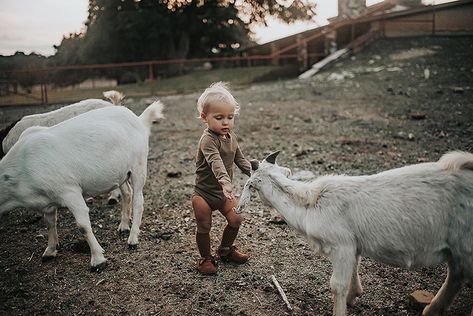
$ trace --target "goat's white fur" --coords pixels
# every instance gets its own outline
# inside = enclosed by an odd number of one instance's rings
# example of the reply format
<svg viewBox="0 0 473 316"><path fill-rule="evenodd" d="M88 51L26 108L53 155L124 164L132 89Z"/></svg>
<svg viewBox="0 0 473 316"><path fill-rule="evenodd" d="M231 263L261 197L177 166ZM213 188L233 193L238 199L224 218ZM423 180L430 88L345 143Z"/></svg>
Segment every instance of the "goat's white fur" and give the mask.
<svg viewBox="0 0 473 316"><path fill-rule="evenodd" d="M43 255L45 257L56 257L57 234L56 227L57 207L67 207L73 214L91 249L91 267L98 267L106 261L101 247L93 234L89 217L89 210L83 198L96 196L118 187L125 191L129 178L132 186L133 222L128 241L129 246L133 247L137 245L143 209L143 195L142 190L145 183L147 171L148 139L152 122L163 117L162 112L163 105L158 101L149 106L139 117L125 107L107 107L87 112L51 127L35 127L28 129L0 162L0 213L20 207L43 210L48 228L48 246Z"/></svg>
<svg viewBox="0 0 473 316"><path fill-rule="evenodd" d="M113 90L111 91L107 91L103 93L105 97L109 99L113 103L99 99L87 99L49 112L29 115L24 117L19 121L15 125L8 133L8 135L2 140L2 148L5 155L17 141L22 133L28 128L34 126L44 126L49 127L86 112L97 109L110 106L119 105L124 96L119 92Z"/></svg>
<svg viewBox="0 0 473 316"><path fill-rule="evenodd" d="M429 305L424 308L423 315L440 315L447 309L460 289L464 280L473 280L473 154L461 152L452 152L443 156L438 162L413 165L386 171L370 176L322 176L311 182L301 182L288 179L288 169L265 161L254 171L245 185L237 211L242 211L251 198L250 187L255 188L264 202L274 207L283 215L287 222L305 236L316 251L328 256L333 265L333 272L330 283L334 299L334 315L346 315L346 304L351 302L361 293L362 289L358 274L358 264L360 256L365 256L384 263L409 268L434 265L443 262L448 263L448 275L442 287Z"/></svg>
<svg viewBox="0 0 473 316"><path fill-rule="evenodd" d="M124 97L123 93L113 90L103 92L104 97L110 100L111 102L98 99L87 99L49 112L30 115L24 117L15 124L2 141L2 156L7 153L25 131L29 128L29 133L33 132L37 129L30 129L34 126L41 127L49 127L86 112L97 109L116 105L120 105ZM118 229L122 232L130 230L126 223L131 219L125 220L127 214L131 214L131 207L130 203L124 203L130 200L130 196L126 196L121 203L122 219ZM118 187L109 194L108 201L109 204L114 204L118 201L120 196L129 192L129 190L123 193Z"/></svg>

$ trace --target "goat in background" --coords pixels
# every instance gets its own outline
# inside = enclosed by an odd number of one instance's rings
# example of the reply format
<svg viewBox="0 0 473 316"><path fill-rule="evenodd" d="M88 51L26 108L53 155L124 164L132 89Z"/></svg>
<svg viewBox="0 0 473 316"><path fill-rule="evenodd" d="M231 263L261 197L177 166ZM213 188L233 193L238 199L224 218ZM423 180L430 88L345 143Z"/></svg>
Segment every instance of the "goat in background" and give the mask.
<svg viewBox="0 0 473 316"><path fill-rule="evenodd" d="M50 112L28 115L15 122L5 129L1 131L1 135L0 139L2 146L2 151L0 154L1 159L13 146L18 140L21 134L28 128L34 126L42 126L49 127L55 125L68 119L89 111L110 106L120 105L124 95L116 91L112 90L103 92L104 97L108 98L111 102L106 101L99 99L88 99L69 105L60 108Z"/></svg>

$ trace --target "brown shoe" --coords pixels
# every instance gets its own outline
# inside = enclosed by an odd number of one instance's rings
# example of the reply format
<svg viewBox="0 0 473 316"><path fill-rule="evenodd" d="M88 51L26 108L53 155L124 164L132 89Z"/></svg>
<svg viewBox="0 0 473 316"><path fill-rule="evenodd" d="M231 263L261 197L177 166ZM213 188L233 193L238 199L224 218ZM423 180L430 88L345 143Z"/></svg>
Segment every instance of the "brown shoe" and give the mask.
<svg viewBox="0 0 473 316"><path fill-rule="evenodd" d="M223 261L228 262L232 262L241 264L247 262L249 258L249 255L243 253L238 250L236 246L232 246L230 247L221 247L217 250L217 254L220 258Z"/></svg>
<svg viewBox="0 0 473 316"><path fill-rule="evenodd" d="M215 260L212 256L205 258L200 258L197 263L197 270L202 274L208 275L215 274L217 273L217 269L216 265Z"/></svg>

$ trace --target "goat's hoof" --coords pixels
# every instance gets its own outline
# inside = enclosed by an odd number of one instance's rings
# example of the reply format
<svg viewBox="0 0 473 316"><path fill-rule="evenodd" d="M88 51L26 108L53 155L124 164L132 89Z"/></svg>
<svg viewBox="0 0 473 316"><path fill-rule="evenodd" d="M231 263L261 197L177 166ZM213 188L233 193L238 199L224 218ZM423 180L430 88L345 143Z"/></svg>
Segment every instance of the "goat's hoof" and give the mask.
<svg viewBox="0 0 473 316"><path fill-rule="evenodd" d="M43 263L50 262L56 259L56 256L50 255L45 255L47 256L42 256L42 261Z"/></svg>
<svg viewBox="0 0 473 316"><path fill-rule="evenodd" d="M57 256L58 250L57 252L58 245L56 245L56 248L49 248L51 247L46 248L42 255L42 262L49 262L55 259Z"/></svg>
<svg viewBox="0 0 473 316"><path fill-rule="evenodd" d="M362 295L362 291L358 291L353 295L349 296L347 299L347 305L351 306L355 306L356 304L357 298L358 298Z"/></svg>
<svg viewBox="0 0 473 316"><path fill-rule="evenodd" d="M110 198L109 200L108 198L108 205L114 205L118 204L118 200L114 198Z"/></svg>
<svg viewBox="0 0 473 316"><path fill-rule="evenodd" d="M95 266L91 266L90 271L93 272L99 272L103 271L106 267L107 265L107 261L106 261L104 262L103 262Z"/></svg>
<svg viewBox="0 0 473 316"><path fill-rule="evenodd" d="M136 250L138 248L138 244L128 244L129 251L130 250Z"/></svg>
<svg viewBox="0 0 473 316"><path fill-rule="evenodd" d="M124 236L128 236L130 232L130 229L122 229L120 228L118 229L119 235Z"/></svg>
<svg viewBox="0 0 473 316"><path fill-rule="evenodd" d="M350 300L347 300L347 305L351 307L354 307L356 304L355 305L356 301L356 297Z"/></svg>

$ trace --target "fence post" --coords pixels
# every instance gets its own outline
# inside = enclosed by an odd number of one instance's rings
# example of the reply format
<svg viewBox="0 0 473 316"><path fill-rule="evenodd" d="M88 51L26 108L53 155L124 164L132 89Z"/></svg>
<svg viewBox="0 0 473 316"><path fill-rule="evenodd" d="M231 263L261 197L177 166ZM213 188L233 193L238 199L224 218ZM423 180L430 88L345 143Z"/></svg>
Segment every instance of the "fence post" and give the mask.
<svg viewBox="0 0 473 316"><path fill-rule="evenodd" d="M41 82L41 100L43 105L47 105L48 103L47 86L47 84L43 82Z"/></svg>
<svg viewBox="0 0 473 316"><path fill-rule="evenodd" d="M382 20L381 18L382 26L382 37L385 38L386 36L386 31L385 18L386 10L383 10L382 15Z"/></svg>
<svg viewBox="0 0 473 316"><path fill-rule="evenodd" d="M248 75L248 84L250 84L252 80L252 69L251 56L247 56Z"/></svg>
<svg viewBox="0 0 473 316"><path fill-rule="evenodd" d="M435 5L432 10L432 35L435 36L436 34L436 14Z"/></svg>
<svg viewBox="0 0 473 316"><path fill-rule="evenodd" d="M48 92L47 83L45 83L45 89L44 87L45 91L45 104L48 105Z"/></svg>
<svg viewBox="0 0 473 316"><path fill-rule="evenodd" d="M278 51L278 47L277 46L274 42L270 44L271 51L271 55L273 56L274 56L271 60L272 65L279 66L280 64L279 56L277 55L273 55L274 53L274 52Z"/></svg>
<svg viewBox="0 0 473 316"><path fill-rule="evenodd" d="M303 40L301 35L296 36L297 48L297 58L299 66L299 71L302 72L308 69L308 47L307 42Z"/></svg>
<svg viewBox="0 0 473 316"><path fill-rule="evenodd" d="M351 39L352 43L354 41L356 36L355 29L355 24L353 21L351 24Z"/></svg>
<svg viewBox="0 0 473 316"><path fill-rule="evenodd" d="M154 64L150 63L148 65L148 79L150 87L150 94L153 95L154 93L154 80L153 69L153 65Z"/></svg>

